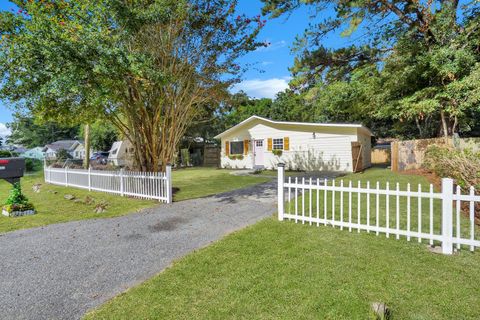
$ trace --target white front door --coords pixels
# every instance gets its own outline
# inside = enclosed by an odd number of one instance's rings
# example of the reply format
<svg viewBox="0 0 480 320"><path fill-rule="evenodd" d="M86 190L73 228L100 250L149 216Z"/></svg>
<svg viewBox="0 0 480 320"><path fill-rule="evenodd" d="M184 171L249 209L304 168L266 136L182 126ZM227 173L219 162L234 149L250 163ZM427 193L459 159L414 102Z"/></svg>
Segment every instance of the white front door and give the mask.
<svg viewBox="0 0 480 320"><path fill-rule="evenodd" d="M264 140L262 139L260 140L254 140L254 165L257 166L263 166L264 164Z"/></svg>

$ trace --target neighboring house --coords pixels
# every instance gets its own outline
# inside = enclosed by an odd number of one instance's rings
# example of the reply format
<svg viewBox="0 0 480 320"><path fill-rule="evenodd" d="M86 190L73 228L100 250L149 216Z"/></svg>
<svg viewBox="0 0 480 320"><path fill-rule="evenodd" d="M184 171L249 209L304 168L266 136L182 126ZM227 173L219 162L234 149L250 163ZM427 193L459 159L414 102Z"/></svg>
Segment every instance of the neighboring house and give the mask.
<svg viewBox="0 0 480 320"><path fill-rule="evenodd" d="M45 152L45 158L49 160L55 160L57 152L62 149L64 149L74 158L81 159L83 158L77 158L74 153L78 146L81 145L83 146L83 142L78 140L60 140L49 144L48 144L44 147L42 151Z"/></svg>
<svg viewBox="0 0 480 320"><path fill-rule="evenodd" d="M13 152L19 154L21 154L27 151L27 149L22 146L15 146L11 149L12 151Z"/></svg>
<svg viewBox="0 0 480 320"><path fill-rule="evenodd" d="M18 154L24 153L27 149L20 145L2 145L0 148L0 150L5 151L9 151Z"/></svg>
<svg viewBox="0 0 480 320"><path fill-rule="evenodd" d="M74 159L85 159L86 153L85 147L83 143L81 142L80 142L71 153ZM93 154L93 150L94 149L90 148L90 156Z"/></svg>
<svg viewBox="0 0 480 320"><path fill-rule="evenodd" d="M359 171L371 165L371 138L372 134L369 129L359 124L310 123L274 121L257 116L253 116L218 135L214 138L221 139L221 168L259 168L274 169L279 162L283 162L289 170L304 170Z"/></svg>
<svg viewBox="0 0 480 320"><path fill-rule="evenodd" d="M112 146L110 152L109 150L108 162L116 166L130 166L133 164L134 148L132 144L127 140L123 141L118 141L114 142Z"/></svg>
<svg viewBox="0 0 480 320"><path fill-rule="evenodd" d="M45 158L45 154L43 151L44 148L42 147L36 147L31 149L30 149L21 154L22 157L27 158L42 160Z"/></svg>

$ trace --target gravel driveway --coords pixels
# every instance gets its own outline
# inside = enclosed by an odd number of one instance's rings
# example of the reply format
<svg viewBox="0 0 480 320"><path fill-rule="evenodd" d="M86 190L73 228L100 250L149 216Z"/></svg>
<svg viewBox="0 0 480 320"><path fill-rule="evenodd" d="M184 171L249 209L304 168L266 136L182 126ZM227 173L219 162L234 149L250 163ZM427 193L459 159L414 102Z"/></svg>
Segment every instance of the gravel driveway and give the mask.
<svg viewBox="0 0 480 320"><path fill-rule="evenodd" d="M177 259L222 237L226 234L261 220L275 212L275 181L265 184L210 197L164 205L135 214L109 219L87 220L18 231L0 235L0 319L78 319L86 312L127 289L155 275Z"/></svg>

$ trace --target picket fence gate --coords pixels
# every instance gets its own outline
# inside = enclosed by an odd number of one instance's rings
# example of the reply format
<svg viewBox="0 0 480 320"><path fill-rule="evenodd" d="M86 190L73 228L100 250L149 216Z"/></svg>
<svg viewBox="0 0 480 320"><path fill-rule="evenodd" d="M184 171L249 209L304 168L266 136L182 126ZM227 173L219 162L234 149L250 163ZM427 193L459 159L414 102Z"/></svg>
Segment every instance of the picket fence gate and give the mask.
<svg viewBox="0 0 480 320"><path fill-rule="evenodd" d="M480 246L480 230L475 224L475 214L476 206L480 201L480 196L475 194L475 189L471 187L468 194L462 194L459 186L454 190L453 180L449 178L442 178L442 192L435 192L432 184L425 192L419 184L417 190L412 190L408 183L406 190L401 190L398 182L393 189L387 181L385 188L381 188L378 182L371 186L368 181L364 187L359 180L355 186L350 180L345 186L343 180L338 183L334 180L305 178L299 179L289 177L286 182L284 164L278 164L278 220L290 219L296 222L337 227L344 229L371 232L376 234L383 233L388 237L392 235L399 239L402 235L409 241L415 237L419 242L428 241L432 246L436 242L441 243L443 254L452 254L455 245L458 251L463 245L468 246L471 251Z"/></svg>
<svg viewBox="0 0 480 320"><path fill-rule="evenodd" d="M165 172L143 172L125 171L122 169L118 171L110 171L83 169L55 168L44 166L44 176L45 182L57 185L87 189L90 191L98 191L145 199L152 199L167 203L172 203L172 170L171 165L167 165Z"/></svg>

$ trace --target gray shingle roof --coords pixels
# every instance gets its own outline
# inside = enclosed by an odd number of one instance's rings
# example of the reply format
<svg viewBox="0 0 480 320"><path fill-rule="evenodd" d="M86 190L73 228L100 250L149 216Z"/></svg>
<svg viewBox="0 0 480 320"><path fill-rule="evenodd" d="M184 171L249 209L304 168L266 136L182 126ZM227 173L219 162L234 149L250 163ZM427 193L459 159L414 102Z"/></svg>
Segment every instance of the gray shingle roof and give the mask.
<svg viewBox="0 0 480 320"><path fill-rule="evenodd" d="M82 143L81 141L77 140L59 140L45 146L45 150L47 148L53 149L51 150L57 151L63 149L67 150L68 151L73 151L76 147L78 144Z"/></svg>

